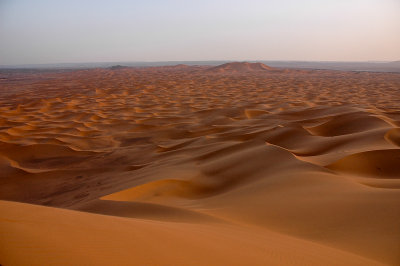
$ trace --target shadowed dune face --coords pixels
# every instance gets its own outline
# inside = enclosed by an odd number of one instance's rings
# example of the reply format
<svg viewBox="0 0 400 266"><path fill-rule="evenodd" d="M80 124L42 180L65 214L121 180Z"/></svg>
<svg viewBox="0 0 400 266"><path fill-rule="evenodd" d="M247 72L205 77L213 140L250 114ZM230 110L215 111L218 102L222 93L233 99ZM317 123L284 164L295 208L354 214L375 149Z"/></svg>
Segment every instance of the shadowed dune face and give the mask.
<svg viewBox="0 0 400 266"><path fill-rule="evenodd" d="M332 164L327 167L334 170L348 172L365 176L400 179L399 173L400 173L400 149L391 149L389 150L376 150L357 153L347 156Z"/></svg>
<svg viewBox="0 0 400 266"><path fill-rule="evenodd" d="M352 253L361 261L362 256L369 263L399 264L400 238L400 109L400 75L391 73L279 70L260 64L230 63L216 67L178 65L171 67L98 69L66 72L0 73L0 199L45 205L121 217L150 230L156 222L178 222L191 229L205 225L213 227L206 233L210 235L232 224L243 229L250 242L254 236L271 230L335 249L328 252L334 259L336 251ZM102 216L85 216L87 221L95 219L113 223ZM150 223L139 223L136 218Z"/></svg>

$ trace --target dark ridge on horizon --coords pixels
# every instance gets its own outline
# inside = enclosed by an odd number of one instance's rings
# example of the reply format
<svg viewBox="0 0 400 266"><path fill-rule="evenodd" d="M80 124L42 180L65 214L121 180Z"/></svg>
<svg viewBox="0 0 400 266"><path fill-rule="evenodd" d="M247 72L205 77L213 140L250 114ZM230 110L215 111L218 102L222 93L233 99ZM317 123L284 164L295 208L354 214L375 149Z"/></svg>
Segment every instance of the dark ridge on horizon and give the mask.
<svg viewBox="0 0 400 266"><path fill-rule="evenodd" d="M116 70L129 68L131 67L120 65L114 65L110 67L107 68L111 70Z"/></svg>
<svg viewBox="0 0 400 266"><path fill-rule="evenodd" d="M222 73L226 72L230 73L237 72L247 72L268 71L272 71L275 69L274 68L259 62L254 63L246 62L229 62L231 63L227 63L210 68L206 71L213 72L217 72Z"/></svg>

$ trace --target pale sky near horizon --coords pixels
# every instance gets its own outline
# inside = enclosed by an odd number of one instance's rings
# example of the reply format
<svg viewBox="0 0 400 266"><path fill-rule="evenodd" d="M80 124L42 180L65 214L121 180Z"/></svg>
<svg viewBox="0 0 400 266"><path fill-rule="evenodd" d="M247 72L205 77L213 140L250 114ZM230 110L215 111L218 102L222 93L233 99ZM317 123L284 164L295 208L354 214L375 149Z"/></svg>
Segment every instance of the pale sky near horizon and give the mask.
<svg viewBox="0 0 400 266"><path fill-rule="evenodd" d="M154 61L235 60L300 60L323 61L389 61L400 60L400 0L263 0L232 1L212 0L195 1L173 0L153 0L141 1L115 0L111 1L99 0L0 0L0 65L56 63L82 62Z"/></svg>

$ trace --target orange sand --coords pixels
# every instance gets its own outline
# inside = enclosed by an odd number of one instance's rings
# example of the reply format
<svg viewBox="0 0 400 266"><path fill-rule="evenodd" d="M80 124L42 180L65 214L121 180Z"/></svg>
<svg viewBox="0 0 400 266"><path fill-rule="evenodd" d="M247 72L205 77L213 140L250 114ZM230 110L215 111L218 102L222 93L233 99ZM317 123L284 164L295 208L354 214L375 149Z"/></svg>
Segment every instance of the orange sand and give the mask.
<svg viewBox="0 0 400 266"><path fill-rule="evenodd" d="M215 67L179 65L168 67L105 69L73 71L0 72L0 200L0 265L69 265L74 264L163 265L399 265L400 256L400 74L359 72L287 70L274 69L261 64L234 63Z"/></svg>

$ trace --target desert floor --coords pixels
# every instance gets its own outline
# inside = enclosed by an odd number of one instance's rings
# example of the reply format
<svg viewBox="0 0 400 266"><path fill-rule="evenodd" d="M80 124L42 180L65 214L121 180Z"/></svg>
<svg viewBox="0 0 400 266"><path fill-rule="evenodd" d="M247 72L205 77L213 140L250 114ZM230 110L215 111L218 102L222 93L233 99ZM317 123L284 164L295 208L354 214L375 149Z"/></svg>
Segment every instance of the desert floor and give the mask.
<svg viewBox="0 0 400 266"><path fill-rule="evenodd" d="M0 77L0 265L286 265L400 265L400 73L349 72L320 70L279 70L266 67L228 64L220 67L192 66L182 65L171 67L101 69L66 71L2 71Z"/></svg>

